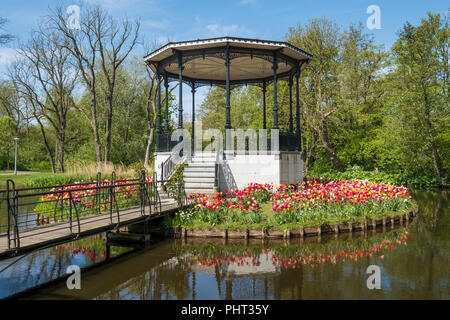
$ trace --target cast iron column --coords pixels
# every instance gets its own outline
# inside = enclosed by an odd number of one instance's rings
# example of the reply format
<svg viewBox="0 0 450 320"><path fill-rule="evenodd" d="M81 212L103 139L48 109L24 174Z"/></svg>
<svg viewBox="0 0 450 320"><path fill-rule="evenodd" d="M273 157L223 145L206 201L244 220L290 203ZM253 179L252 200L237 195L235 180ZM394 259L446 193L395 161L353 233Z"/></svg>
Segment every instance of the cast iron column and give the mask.
<svg viewBox="0 0 450 320"><path fill-rule="evenodd" d="M292 92L293 78L291 74L289 77L289 133L293 134L293 120L292 103Z"/></svg>
<svg viewBox="0 0 450 320"><path fill-rule="evenodd" d="M183 116L182 93L182 72L183 68L182 59L182 52L179 51L178 54L178 61L179 81L179 99L178 118L178 129L182 129L183 127Z"/></svg>
<svg viewBox="0 0 450 320"><path fill-rule="evenodd" d="M273 54L273 69L274 73L273 78L273 88L274 94L273 113L273 121L274 121L273 125L273 129L278 129L278 117L277 98L277 62L277 52L276 50Z"/></svg>
<svg viewBox="0 0 450 320"><path fill-rule="evenodd" d="M226 133L227 129L231 129L230 108L230 65L229 48L227 44L226 53L226 60L225 64L226 68L226 118L225 131ZM230 139L227 139L227 134L224 136L226 137L226 141L225 146L226 150L229 150L231 141L227 141Z"/></svg>
<svg viewBox="0 0 450 320"><path fill-rule="evenodd" d="M195 93L196 91L194 82L192 82L192 91L191 89L192 95L192 123L191 146L191 153L193 154L195 150Z"/></svg>
<svg viewBox="0 0 450 320"><path fill-rule="evenodd" d="M263 85L263 90L262 88L263 96L263 129L266 129L266 83L264 80Z"/></svg>
<svg viewBox="0 0 450 320"><path fill-rule="evenodd" d="M299 83L300 71L300 67L296 75L296 133L298 141L298 151L301 151L301 137L300 118L300 105L299 98L300 100L299 91Z"/></svg>
<svg viewBox="0 0 450 320"><path fill-rule="evenodd" d="M159 150L160 148L159 142L160 138L161 130L161 87L160 89L161 83L161 76L158 69L156 74L157 78L157 95L158 99L157 110L156 131L156 150Z"/></svg>
<svg viewBox="0 0 450 320"><path fill-rule="evenodd" d="M169 87L167 74L166 72L164 78L165 84L164 82L165 88L165 96L166 101L165 102L166 106L165 123L165 133L168 134L169 132L169 126L168 128L169 120L169 98L168 85Z"/></svg>

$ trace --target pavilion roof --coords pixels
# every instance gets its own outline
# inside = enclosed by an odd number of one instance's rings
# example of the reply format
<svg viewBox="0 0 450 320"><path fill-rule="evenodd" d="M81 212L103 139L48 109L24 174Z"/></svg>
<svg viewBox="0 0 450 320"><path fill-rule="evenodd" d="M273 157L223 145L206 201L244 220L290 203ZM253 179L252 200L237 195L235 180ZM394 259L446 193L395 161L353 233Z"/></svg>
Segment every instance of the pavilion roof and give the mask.
<svg viewBox="0 0 450 320"><path fill-rule="evenodd" d="M145 61L155 73L157 70L171 78L178 78L178 53L183 56L183 81L223 85L226 78L226 68L224 63L225 55L228 49L230 57L230 83L235 84L254 83L271 82L273 75L273 53L277 53L278 66L277 73L280 77L292 76L300 68L304 68L307 62L311 59L312 55L286 42L230 37L222 37L218 38L202 39L188 41L170 42L144 57Z"/></svg>

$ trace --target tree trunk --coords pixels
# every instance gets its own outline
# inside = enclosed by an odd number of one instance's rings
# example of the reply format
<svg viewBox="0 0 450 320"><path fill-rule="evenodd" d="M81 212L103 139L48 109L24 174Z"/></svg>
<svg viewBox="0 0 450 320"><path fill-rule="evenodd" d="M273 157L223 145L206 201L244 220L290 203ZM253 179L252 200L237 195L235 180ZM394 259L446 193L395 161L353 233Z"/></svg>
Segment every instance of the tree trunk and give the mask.
<svg viewBox="0 0 450 320"><path fill-rule="evenodd" d="M151 126L146 149L146 150L144 162L144 165L147 169L149 166L149 159L151 151L152 143L153 145L154 133L154 128L152 127Z"/></svg>
<svg viewBox="0 0 450 320"><path fill-rule="evenodd" d="M55 165L54 161L53 154L49 146L48 142L43 125L38 117L35 117L37 120L40 127L41 133L42 134L45 148L49 157L50 162L52 171L52 173L55 173Z"/></svg>
<svg viewBox="0 0 450 320"><path fill-rule="evenodd" d="M336 154L334 150L330 145L328 135L328 130L327 126L326 117L323 117L321 123L322 121L322 127L319 133L319 136L323 144L321 147L325 150L333 164L333 166L338 170L343 172L344 166L343 164Z"/></svg>
<svg viewBox="0 0 450 320"><path fill-rule="evenodd" d="M108 96L107 99L108 105L108 109L106 127L106 136L105 149L105 153L104 158L105 164L110 161L111 140L112 117L113 111L113 101L112 96Z"/></svg>
<svg viewBox="0 0 450 320"><path fill-rule="evenodd" d="M430 147L432 163L434 173L440 187L443 187L444 185L440 172L437 161L437 150L435 145L434 140L432 129L432 126L430 118L430 108L431 110L429 103L428 94L426 90L426 87L423 85L425 108L425 117L427 129L428 136L430 141Z"/></svg>
<svg viewBox="0 0 450 320"><path fill-rule="evenodd" d="M94 137L94 145L96 154L96 158L98 166L101 165L102 158L101 155L101 149L98 128L96 104L96 97L95 88L91 87L91 113L92 111L91 126L93 131Z"/></svg>
<svg viewBox="0 0 450 320"><path fill-rule="evenodd" d="M56 153L57 151L58 163L58 170L59 172L63 172L65 171L64 164L65 143L65 135L64 129L61 130L64 130L64 131L59 134L58 135L58 147Z"/></svg>
<svg viewBox="0 0 450 320"><path fill-rule="evenodd" d="M7 170L10 170L10 149L8 145L7 150Z"/></svg>

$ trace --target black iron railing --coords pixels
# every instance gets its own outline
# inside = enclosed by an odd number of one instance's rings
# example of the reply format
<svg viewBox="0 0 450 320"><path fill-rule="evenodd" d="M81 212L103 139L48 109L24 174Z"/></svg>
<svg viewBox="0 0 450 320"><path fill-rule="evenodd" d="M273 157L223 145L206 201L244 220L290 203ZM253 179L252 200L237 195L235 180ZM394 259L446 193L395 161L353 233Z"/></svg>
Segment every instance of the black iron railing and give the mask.
<svg viewBox="0 0 450 320"><path fill-rule="evenodd" d="M161 200L157 187L157 174L147 178L143 170L138 179L117 179L113 172L110 179L102 179L100 172L96 180L87 182L39 187L16 188L14 180L7 180L6 189L0 192L2 196L0 208L6 203L6 219L0 215L0 237L6 236L8 249L21 247L21 240L31 235L24 232L32 229L35 236L34 229L38 229L41 223L56 225L51 231L56 232L63 229L69 229L71 234L80 234L83 223L82 219L89 216L102 215L109 215L110 224L118 226L126 209L140 208L141 216L151 216L153 212L161 211ZM22 212L28 212L31 207L35 214L34 225L30 225L30 221L21 219Z"/></svg>
<svg viewBox="0 0 450 320"><path fill-rule="evenodd" d="M166 160L159 164L160 174L161 172L160 176L161 180L168 180L172 174L177 164L174 160L175 157L174 154L171 154Z"/></svg>

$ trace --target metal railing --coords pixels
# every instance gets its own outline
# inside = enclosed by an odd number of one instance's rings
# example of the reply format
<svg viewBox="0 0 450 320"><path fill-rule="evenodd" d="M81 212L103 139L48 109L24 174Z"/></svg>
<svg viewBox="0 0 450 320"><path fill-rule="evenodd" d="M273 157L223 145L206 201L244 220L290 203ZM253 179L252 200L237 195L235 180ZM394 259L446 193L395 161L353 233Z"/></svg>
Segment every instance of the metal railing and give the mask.
<svg viewBox="0 0 450 320"><path fill-rule="evenodd" d="M223 151L219 149L221 148L216 148L215 167L214 186L215 190L218 190L219 188L219 166L223 159Z"/></svg>
<svg viewBox="0 0 450 320"><path fill-rule="evenodd" d="M234 176L230 168L226 159L223 159L222 164L222 170L227 188L229 190L234 191L238 189Z"/></svg>
<svg viewBox="0 0 450 320"><path fill-rule="evenodd" d="M165 161L159 164L159 168L161 169L161 180L168 180L172 174L175 167L176 167L177 163L175 163L174 158L174 154L172 153Z"/></svg>
<svg viewBox="0 0 450 320"><path fill-rule="evenodd" d="M129 213L124 211L135 212L140 209L140 215L150 217L152 213L162 209L161 200L157 187L157 174L147 178L143 170L138 179L117 179L114 171L109 179L103 179L99 172L95 181L49 186L16 188L14 180L7 180L6 189L1 191L2 196L0 208L6 202L6 219L0 215L0 237L5 236L8 249L17 249L21 247L21 240L32 235L41 234L39 225L43 219L45 224L50 224L55 227L41 233L69 230L75 236L80 234L83 224L89 222L84 217L104 215L112 226L118 226L124 216ZM36 218L34 225L30 226L28 219L24 221L20 218L24 213L28 213L29 209L34 210ZM25 232L33 229L33 232Z"/></svg>

